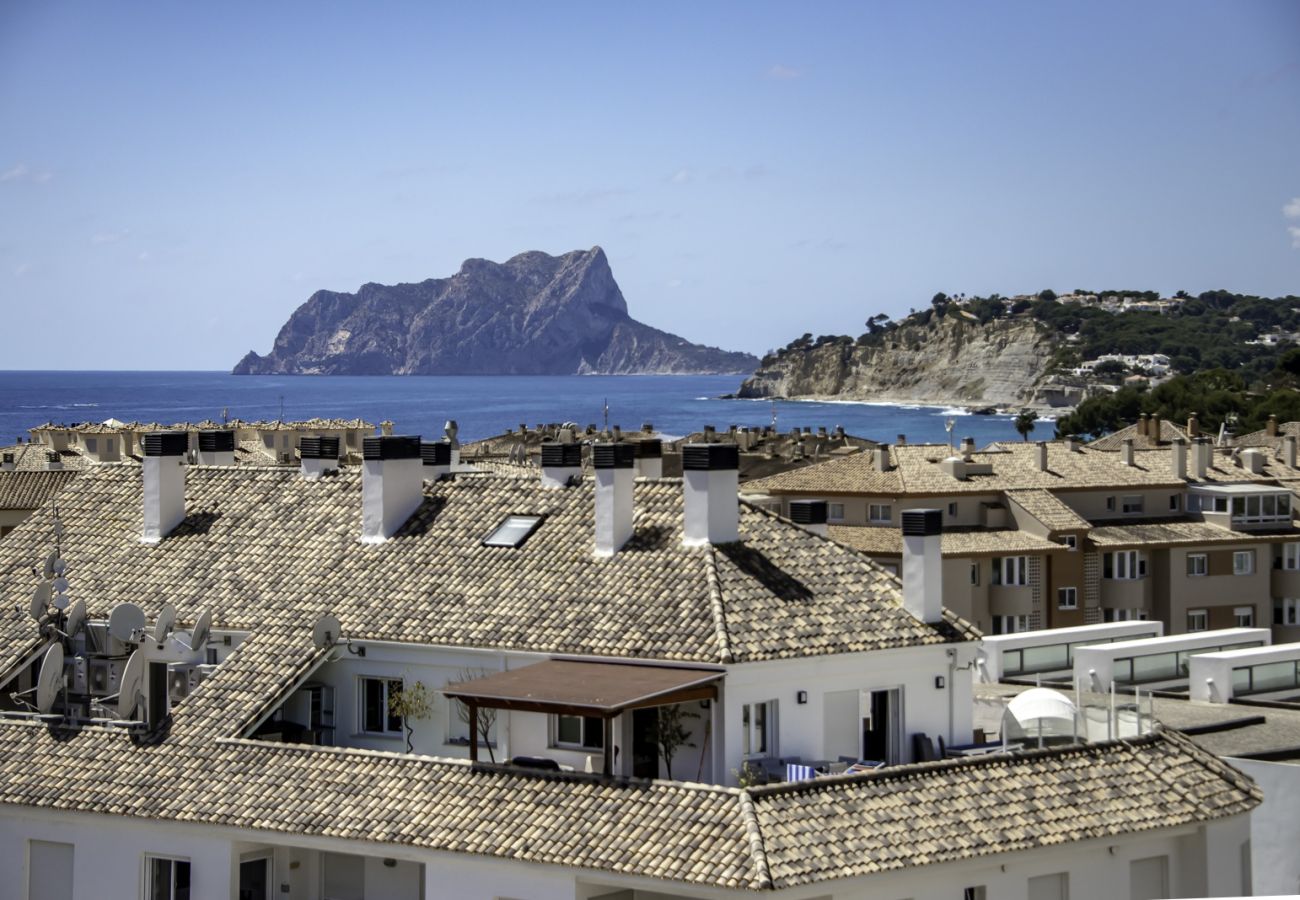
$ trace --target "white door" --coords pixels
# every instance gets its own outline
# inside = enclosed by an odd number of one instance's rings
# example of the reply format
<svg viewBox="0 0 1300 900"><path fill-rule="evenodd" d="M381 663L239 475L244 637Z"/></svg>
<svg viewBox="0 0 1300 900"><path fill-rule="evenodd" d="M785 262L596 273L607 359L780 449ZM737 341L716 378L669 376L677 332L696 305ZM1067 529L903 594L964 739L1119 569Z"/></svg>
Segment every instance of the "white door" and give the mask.
<svg viewBox="0 0 1300 900"><path fill-rule="evenodd" d="M1028 879L1028 900L1068 900L1068 875L1063 873L1041 876Z"/></svg>
<svg viewBox="0 0 1300 900"><path fill-rule="evenodd" d="M1168 856L1158 856L1134 860L1130 864L1130 900L1156 900L1168 897Z"/></svg>
<svg viewBox="0 0 1300 900"><path fill-rule="evenodd" d="M73 872L74 850L72 844L66 843L30 840L28 856L28 900L73 900Z"/></svg>
<svg viewBox="0 0 1300 900"><path fill-rule="evenodd" d="M859 759L859 737L858 733L859 713L859 691L855 690L826 692L823 701L824 712L823 745L822 758L834 760L841 756Z"/></svg>
<svg viewBox="0 0 1300 900"><path fill-rule="evenodd" d="M322 853L322 900L365 900L365 860L363 856L331 853Z"/></svg>

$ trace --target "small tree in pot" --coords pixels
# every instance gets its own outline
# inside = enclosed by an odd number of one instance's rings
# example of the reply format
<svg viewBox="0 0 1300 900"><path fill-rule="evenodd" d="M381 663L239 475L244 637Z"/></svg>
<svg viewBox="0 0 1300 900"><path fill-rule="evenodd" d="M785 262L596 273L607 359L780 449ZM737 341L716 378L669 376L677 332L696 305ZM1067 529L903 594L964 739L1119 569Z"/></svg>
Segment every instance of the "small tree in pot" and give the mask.
<svg viewBox="0 0 1300 900"><path fill-rule="evenodd" d="M430 718L432 711L432 697L425 685L418 680L408 686L405 682L401 691L389 697L389 710L390 714L401 718L406 734L407 752L413 752L413 727L411 722Z"/></svg>

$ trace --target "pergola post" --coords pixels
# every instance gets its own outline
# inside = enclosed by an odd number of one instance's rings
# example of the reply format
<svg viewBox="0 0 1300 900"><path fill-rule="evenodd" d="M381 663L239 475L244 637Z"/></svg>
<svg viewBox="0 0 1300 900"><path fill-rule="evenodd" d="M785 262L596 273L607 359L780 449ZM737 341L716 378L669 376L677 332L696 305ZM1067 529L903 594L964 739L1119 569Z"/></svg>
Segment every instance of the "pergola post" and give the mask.
<svg viewBox="0 0 1300 900"><path fill-rule="evenodd" d="M470 758L472 762L478 762L477 717L477 704L470 700L467 704L469 713L470 741Z"/></svg>
<svg viewBox="0 0 1300 900"><path fill-rule="evenodd" d="M603 774L606 776L613 776L613 740L612 717L607 716L603 718L603 743L604 747L603 756Z"/></svg>

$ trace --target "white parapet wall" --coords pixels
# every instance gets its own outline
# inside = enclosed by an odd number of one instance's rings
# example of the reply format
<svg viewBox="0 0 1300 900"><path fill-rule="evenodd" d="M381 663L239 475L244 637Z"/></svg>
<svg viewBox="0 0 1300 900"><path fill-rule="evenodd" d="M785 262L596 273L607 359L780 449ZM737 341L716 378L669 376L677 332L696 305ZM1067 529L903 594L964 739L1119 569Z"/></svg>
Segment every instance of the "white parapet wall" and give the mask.
<svg viewBox="0 0 1300 900"><path fill-rule="evenodd" d="M1065 671L1071 668L1075 649L1079 647L1163 636L1163 623L1153 620L1088 625L1065 628L1038 630L1004 635L986 636L982 639L976 665L972 671L975 681L983 683L996 683L1007 677L1051 671Z"/></svg>
<svg viewBox="0 0 1300 900"><path fill-rule="evenodd" d="M1073 678L1075 684L1089 690L1105 691L1113 684L1147 684L1185 680L1189 676L1184 664L1195 654L1271 644L1271 631L1263 628L1231 628L1116 643L1079 647L1074 654Z"/></svg>
<svg viewBox="0 0 1300 900"><path fill-rule="evenodd" d="M1282 692L1296 693L1297 688L1297 673L1300 669L1300 643L1282 644L1208 653L1195 656L1189 661L1189 695L1192 700L1216 703L1229 703L1234 697Z"/></svg>

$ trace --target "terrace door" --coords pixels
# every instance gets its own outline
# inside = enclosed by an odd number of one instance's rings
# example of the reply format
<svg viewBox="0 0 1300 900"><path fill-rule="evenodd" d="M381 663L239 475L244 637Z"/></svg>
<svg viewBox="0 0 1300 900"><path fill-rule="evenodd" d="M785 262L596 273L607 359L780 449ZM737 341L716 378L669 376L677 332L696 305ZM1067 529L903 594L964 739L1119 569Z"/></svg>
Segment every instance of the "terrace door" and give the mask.
<svg viewBox="0 0 1300 900"><path fill-rule="evenodd" d="M269 884L270 880L270 858L263 857L241 861L239 872L239 900L270 900Z"/></svg>
<svg viewBox="0 0 1300 900"><path fill-rule="evenodd" d="M659 756L657 739L658 723L658 708L635 709L632 714L632 743L633 777L657 778L659 774Z"/></svg>
<svg viewBox="0 0 1300 900"><path fill-rule="evenodd" d="M884 762L892 765L902 762L901 689L885 689L864 692L865 707L862 722L862 760Z"/></svg>

